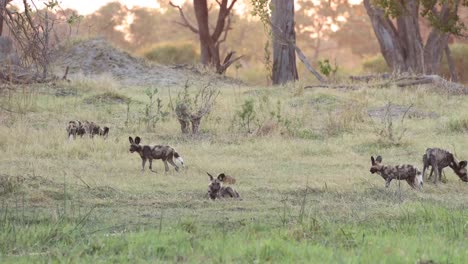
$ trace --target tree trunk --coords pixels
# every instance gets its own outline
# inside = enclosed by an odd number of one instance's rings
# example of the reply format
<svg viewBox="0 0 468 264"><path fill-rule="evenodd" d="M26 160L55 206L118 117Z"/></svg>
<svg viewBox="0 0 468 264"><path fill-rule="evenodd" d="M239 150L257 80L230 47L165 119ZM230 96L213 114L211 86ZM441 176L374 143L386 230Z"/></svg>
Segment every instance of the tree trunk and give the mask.
<svg viewBox="0 0 468 264"><path fill-rule="evenodd" d="M201 58L201 64L208 66L212 66L218 70L220 67L220 62L219 47L216 43L221 33L217 34L217 31L213 33L213 36L210 35L209 27L209 23L208 8L207 0L193 0L193 3L198 26L198 33L200 42ZM221 28L224 29L224 22L225 16L222 17L223 22ZM220 10L220 16L223 15ZM228 0L223 0L223 2L226 1ZM218 27L214 30L218 29Z"/></svg>
<svg viewBox="0 0 468 264"><path fill-rule="evenodd" d="M453 57L451 56L451 52L449 47L448 44L445 47L445 54L447 59L448 67L449 65L450 77L452 82L458 82L458 78L456 70L454 60L453 62Z"/></svg>
<svg viewBox="0 0 468 264"><path fill-rule="evenodd" d="M198 134L201 121L201 117L192 117L191 121L192 125L192 134Z"/></svg>
<svg viewBox="0 0 468 264"><path fill-rule="evenodd" d="M420 9L418 0L411 0L401 1L402 6L400 6L402 13L396 19L395 25L382 8L372 5L370 0L364 0L364 5L369 16L383 56L388 66L395 72L410 72L428 74L435 74L439 72L442 55L448 39L448 34L433 28L427 40L425 46L420 33L419 22L419 15ZM448 22L450 11L448 4L444 4L439 16L443 21Z"/></svg>
<svg viewBox="0 0 468 264"><path fill-rule="evenodd" d="M398 33L392 22L385 14L383 10L372 5L371 6L370 0L364 0L364 5L372 23L373 29L379 43L380 49L383 56L388 66L394 70L392 71L406 71L407 69L404 57L403 48L401 44L398 39Z"/></svg>
<svg viewBox="0 0 468 264"><path fill-rule="evenodd" d="M271 18L273 29L276 33L273 36L273 59L272 80L273 84L284 84L290 81L294 81L298 79L298 74L296 66L295 48L290 42L295 44L294 9L294 0L272 0L273 6L273 13Z"/></svg>
<svg viewBox="0 0 468 264"><path fill-rule="evenodd" d="M0 0L0 36L4 35L3 34L4 15L4 11L6 8L7 0Z"/></svg>
<svg viewBox="0 0 468 264"><path fill-rule="evenodd" d="M181 131L183 134L187 134L191 131L189 129L190 125L189 122L183 119L178 119L181 126Z"/></svg>

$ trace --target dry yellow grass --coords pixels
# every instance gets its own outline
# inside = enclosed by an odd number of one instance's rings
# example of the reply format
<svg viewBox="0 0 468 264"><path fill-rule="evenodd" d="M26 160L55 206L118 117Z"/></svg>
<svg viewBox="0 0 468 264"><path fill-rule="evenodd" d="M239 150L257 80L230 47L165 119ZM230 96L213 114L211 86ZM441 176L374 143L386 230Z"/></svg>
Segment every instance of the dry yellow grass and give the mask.
<svg viewBox="0 0 468 264"><path fill-rule="evenodd" d="M221 93L211 114L202 121L201 135L193 137L181 136L179 125L172 111L167 121L157 123L155 129L148 130L141 119L148 99L144 93L145 87L121 87L108 77L95 80L81 79L70 84L60 84L56 87L34 87L33 108L23 114L3 113L0 126L0 171L5 175L26 177L25 183L17 192L23 196L26 208L40 208L51 211L65 202L84 208L96 207L94 221L108 226L135 223L126 228L133 229L140 223L155 225L161 220L155 216L164 212L165 224L171 225L182 219L192 219L201 224L228 222L232 223L259 222L277 226L285 209L291 217L302 212L307 217L329 222L360 224L360 221L377 221L381 218L390 219L413 213L422 207L436 205L455 212L465 212L468 201L468 186L460 181L450 169L446 169L448 183L436 185L425 183L423 192L412 191L406 183L392 182L390 189L385 189L383 179L369 173L371 155L382 154L385 164L411 163L422 169L422 155L427 147L436 146L454 151L459 158L468 159L468 143L465 133L450 130L449 120L468 115L468 101L465 96L450 96L427 92L424 88L411 88L365 89L345 92L325 89L303 90L298 87L269 88L229 86L219 87ZM153 165L159 173L140 173L141 162L138 155L129 153L128 136L141 136L143 143L170 144L181 154L187 165L180 173L173 172L164 173L162 162L156 160ZM437 113L440 118L406 118L403 123L395 117L393 130L407 130L398 145L391 145L376 132L383 127L380 121L367 116L367 110L376 107L383 107L389 102L405 106L413 104L417 110ZM246 135L233 120L242 103L249 98L254 100L259 124L270 119L278 101L282 120L275 131L261 137ZM208 181L206 171L213 173L225 172L237 178L236 188L243 200L211 202L205 199ZM65 128L68 121L73 119L91 120L110 127L110 134L107 140L83 137L68 143ZM131 98L130 121L126 126L127 105L116 103L86 104L83 99L110 90L114 93ZM170 102L169 90L174 104L179 87L157 87L166 111ZM68 96L55 96L54 91L62 89L79 89L79 94ZM18 196L11 193L1 197L13 207ZM19 105L3 96L1 104L8 104L14 112ZM18 93L13 100L21 100ZM64 186L68 186L64 195Z"/></svg>

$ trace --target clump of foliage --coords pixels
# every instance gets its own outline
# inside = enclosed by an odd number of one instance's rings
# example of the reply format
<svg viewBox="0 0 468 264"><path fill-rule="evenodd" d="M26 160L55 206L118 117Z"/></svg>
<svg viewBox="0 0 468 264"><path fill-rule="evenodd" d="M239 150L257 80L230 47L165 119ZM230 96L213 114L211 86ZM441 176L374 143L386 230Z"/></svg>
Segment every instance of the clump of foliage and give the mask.
<svg viewBox="0 0 468 264"><path fill-rule="evenodd" d="M153 89L149 88L144 91L150 101L145 105L143 115L143 120L146 125L147 129L154 129L156 125L159 121L166 121L169 114L169 111L163 111L162 101L159 97L155 97L159 90L156 88ZM127 111L129 108L129 104L127 104Z"/></svg>
<svg viewBox="0 0 468 264"><path fill-rule="evenodd" d="M368 58L363 61L362 66L364 71L366 72L379 73L383 73L391 71L382 55L379 54Z"/></svg>
<svg viewBox="0 0 468 264"><path fill-rule="evenodd" d="M199 55L196 48L193 44L189 43L178 44L176 43L170 43L166 44L158 45L149 49L142 54L146 59L157 62L163 64L192 64L196 63L199 59Z"/></svg>
<svg viewBox="0 0 468 264"><path fill-rule="evenodd" d="M392 103L388 102L385 109L385 113L382 119L380 126L376 127L375 131L379 137L379 141L382 145L397 146L401 145L403 141L403 137L405 136L407 129L404 123L407 114L412 107L412 105L409 106L403 114L401 118L399 123L394 122L391 112Z"/></svg>
<svg viewBox="0 0 468 264"><path fill-rule="evenodd" d="M202 118L210 113L220 92L209 83L203 87L198 89L197 93L195 95L191 96L189 92L188 80L185 85L183 90L179 92L176 103L175 112L177 116L179 122L181 126L181 130L184 135L190 133L190 124L192 134L198 134Z"/></svg>
<svg viewBox="0 0 468 264"><path fill-rule="evenodd" d="M15 191L21 187L24 181L24 178L19 176L0 175L0 195L3 195L15 192Z"/></svg>
<svg viewBox="0 0 468 264"><path fill-rule="evenodd" d="M453 119L448 122L448 130L451 132L461 133L468 132L468 118L463 118L459 119Z"/></svg>
<svg viewBox="0 0 468 264"><path fill-rule="evenodd" d="M356 129L358 125L363 123L366 119L366 105L360 101L354 100L344 103L339 110L333 112L329 112L326 120L325 127L325 132L327 136L335 136L345 132L350 132Z"/></svg>
<svg viewBox="0 0 468 264"><path fill-rule="evenodd" d="M236 112L232 121L232 127L236 127L241 131L246 133L260 136L269 134L279 128L283 128L287 129L290 124L289 120L283 117L282 112L281 102L279 99L274 105L271 101L267 93L257 101L252 98L246 99Z"/></svg>
<svg viewBox="0 0 468 264"><path fill-rule="evenodd" d="M326 59L322 61L318 61L319 65L320 72L327 77L334 76L335 76L336 73L338 69L338 67L336 64L336 62L334 66L331 65L329 60L327 59Z"/></svg>
<svg viewBox="0 0 468 264"><path fill-rule="evenodd" d="M241 110L236 111L236 116L238 120L240 127L248 133L252 133L252 127L255 120L256 115L254 107L254 100L252 99L246 99L242 105L241 106Z"/></svg>

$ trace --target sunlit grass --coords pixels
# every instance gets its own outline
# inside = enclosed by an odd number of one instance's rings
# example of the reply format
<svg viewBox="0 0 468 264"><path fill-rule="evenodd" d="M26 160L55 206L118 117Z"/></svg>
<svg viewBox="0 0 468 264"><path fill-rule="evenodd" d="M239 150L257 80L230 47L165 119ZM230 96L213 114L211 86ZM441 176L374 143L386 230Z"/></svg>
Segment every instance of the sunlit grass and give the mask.
<svg viewBox="0 0 468 264"><path fill-rule="evenodd" d="M422 155L427 147L437 146L453 151L459 159L468 157L468 143L463 125L468 113L467 96L448 96L426 91L423 87L349 90L303 89L299 85L271 88L219 85L221 93L211 114L202 120L201 136L181 136L179 124L170 108L176 101L180 87L155 87L166 111L171 111L167 121L160 121L150 130L141 119L148 99L144 92L149 87L122 87L110 77L97 78L77 77L70 83L59 83L57 87L34 87L2 98L15 113L2 113L0 129L0 176L25 178L3 193L0 185L0 262L60 261L65 262L117 262L154 261L177 262L309 262L314 259L329 263L403 263L432 260L438 262L464 263L468 254L466 245L468 189L449 168L445 170L449 182L435 186L427 182L422 192L412 191L405 182L394 181L386 190L382 177L369 173L371 155L382 155L385 164L409 163L421 167ZM151 143L172 145L182 156L187 166L180 172L164 173L163 162L155 161L153 165L157 172L140 172L141 160L137 154L129 153L128 136L141 136L144 144ZM398 145L385 140L379 132L384 126L379 118L372 118L366 113L369 109L385 107L388 102L438 114L438 118L394 118L394 129L406 130ZM205 197L208 181L207 173L224 172L235 177L242 200L209 201ZM75 119L94 121L110 127L109 139L84 137L69 143L65 129L67 122ZM261 137L248 134L235 122L242 105L248 99L253 100L257 119L253 124L259 126L270 119L278 123L274 130ZM128 108L126 102L104 100L90 103L86 100L106 93L113 93L132 100ZM55 93L62 88L79 92L65 95ZM194 93L201 84L195 84L189 90ZM276 121L279 101L281 121Z"/></svg>

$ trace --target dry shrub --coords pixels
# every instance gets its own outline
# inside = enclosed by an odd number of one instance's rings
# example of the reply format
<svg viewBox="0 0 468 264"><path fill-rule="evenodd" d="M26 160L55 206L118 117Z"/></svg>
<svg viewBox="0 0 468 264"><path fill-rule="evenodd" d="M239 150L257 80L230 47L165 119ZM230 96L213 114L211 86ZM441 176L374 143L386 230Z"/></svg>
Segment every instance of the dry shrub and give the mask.
<svg viewBox="0 0 468 264"><path fill-rule="evenodd" d="M19 176L1 175L0 176L0 195L3 195L15 192L15 191L21 187L24 181L24 177Z"/></svg>

